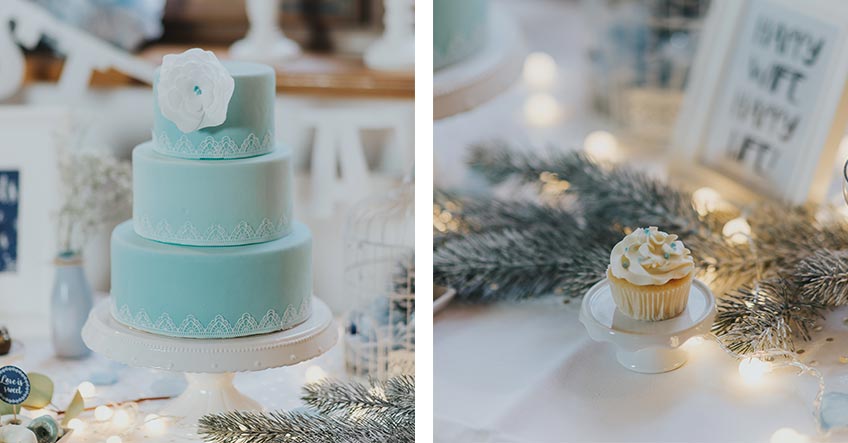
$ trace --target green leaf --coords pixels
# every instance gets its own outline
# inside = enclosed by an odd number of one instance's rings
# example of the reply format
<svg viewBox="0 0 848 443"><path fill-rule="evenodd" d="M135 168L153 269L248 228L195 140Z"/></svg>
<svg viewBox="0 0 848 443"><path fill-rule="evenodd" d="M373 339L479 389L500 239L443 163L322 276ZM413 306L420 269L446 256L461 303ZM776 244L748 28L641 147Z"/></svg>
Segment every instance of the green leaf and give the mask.
<svg viewBox="0 0 848 443"><path fill-rule="evenodd" d="M71 419L75 418L81 414L85 410L84 400L82 396L78 390L77 390L72 400L66 409L64 416L61 423L63 427L66 427Z"/></svg>
<svg viewBox="0 0 848 443"><path fill-rule="evenodd" d="M51 403L54 391L54 384L48 376L37 373L28 373L27 375L30 381L31 387L30 393L26 400L22 403L22 407L29 409L40 409L47 406Z"/></svg>

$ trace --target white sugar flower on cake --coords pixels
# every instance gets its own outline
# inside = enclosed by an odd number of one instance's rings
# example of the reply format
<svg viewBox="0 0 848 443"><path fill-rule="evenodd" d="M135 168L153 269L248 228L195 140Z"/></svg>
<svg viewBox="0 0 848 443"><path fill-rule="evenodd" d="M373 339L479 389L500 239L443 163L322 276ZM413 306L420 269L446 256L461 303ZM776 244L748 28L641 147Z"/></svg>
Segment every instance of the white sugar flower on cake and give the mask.
<svg viewBox="0 0 848 443"><path fill-rule="evenodd" d="M213 53L194 47L181 54L165 55L160 69L157 95L160 110L163 116L173 122L182 132L186 133L207 127L217 126L225 122L230 100L233 94L235 84L234 79Z"/></svg>

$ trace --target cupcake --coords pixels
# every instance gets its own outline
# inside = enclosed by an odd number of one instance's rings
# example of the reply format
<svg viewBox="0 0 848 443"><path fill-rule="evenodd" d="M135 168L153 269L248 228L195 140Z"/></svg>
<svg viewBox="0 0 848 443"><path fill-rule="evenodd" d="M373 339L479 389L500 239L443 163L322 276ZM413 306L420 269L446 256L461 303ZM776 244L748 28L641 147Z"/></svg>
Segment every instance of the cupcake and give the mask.
<svg viewBox="0 0 848 443"><path fill-rule="evenodd" d="M614 301L619 310L627 316L637 320L656 321L672 318L683 312L687 304L694 271L694 261L690 253L676 235L663 232L654 227L636 229L612 248L609 266L607 272Z"/></svg>

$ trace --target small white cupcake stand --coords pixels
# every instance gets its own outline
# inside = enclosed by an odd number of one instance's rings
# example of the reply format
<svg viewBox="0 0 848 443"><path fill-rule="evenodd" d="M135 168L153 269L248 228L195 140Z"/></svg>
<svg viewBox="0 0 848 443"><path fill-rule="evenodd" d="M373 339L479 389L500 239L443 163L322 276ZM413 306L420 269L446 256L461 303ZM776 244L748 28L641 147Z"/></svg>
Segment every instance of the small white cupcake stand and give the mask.
<svg viewBox="0 0 848 443"><path fill-rule="evenodd" d="M127 365L185 373L188 383L186 390L167 404L158 415L176 418L179 431L188 437L195 431L197 419L206 414L235 410L263 410L262 406L237 390L233 384L234 372L255 371L293 365L316 357L326 352L337 342L338 332L331 311L323 301L313 297L311 316L303 323L291 329L274 333L229 339L197 339L166 337L130 328L114 320L111 314L109 301L102 302L93 309L82 331L83 341L95 352Z"/></svg>
<svg viewBox="0 0 848 443"><path fill-rule="evenodd" d="M591 338L600 342L609 342L615 346L617 359L625 368L642 373L661 373L676 369L684 365L687 360L687 352L680 347L690 338L708 333L714 320L716 309L715 298L707 286L697 279L693 281L686 310L675 318L654 322L633 320L618 310L613 300L608 280L604 279L592 287L584 297L580 311L579 318L586 328Z"/></svg>

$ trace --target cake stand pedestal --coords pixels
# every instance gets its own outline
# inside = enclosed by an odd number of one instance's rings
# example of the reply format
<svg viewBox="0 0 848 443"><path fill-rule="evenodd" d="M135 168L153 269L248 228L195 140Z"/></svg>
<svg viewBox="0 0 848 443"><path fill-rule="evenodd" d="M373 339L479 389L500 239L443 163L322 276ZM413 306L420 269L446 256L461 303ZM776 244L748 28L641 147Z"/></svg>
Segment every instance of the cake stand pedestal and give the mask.
<svg viewBox="0 0 848 443"><path fill-rule="evenodd" d="M187 373L188 386L184 393L169 402L159 415L179 419L178 427L192 435L198 418L206 414L235 410L262 410L261 405L238 391L233 384L234 372L255 371L292 365L317 357L335 345L338 335L331 311L319 298L313 298L311 316L303 323L293 328L275 333L228 339L197 339L166 337L130 328L112 319L109 302L102 302L93 309L82 331L83 341L94 351L119 362L132 366Z"/></svg>
<svg viewBox="0 0 848 443"><path fill-rule="evenodd" d="M654 322L633 320L618 310L613 300L608 280L604 279L592 287L583 298L579 318L586 328L591 338L596 341L612 343L616 348L617 359L625 368L642 373L661 373L680 368L687 360L687 353L680 347L690 338L708 333L712 325L716 309L715 298L707 286L699 280L693 281L686 310L678 316L667 320Z"/></svg>

